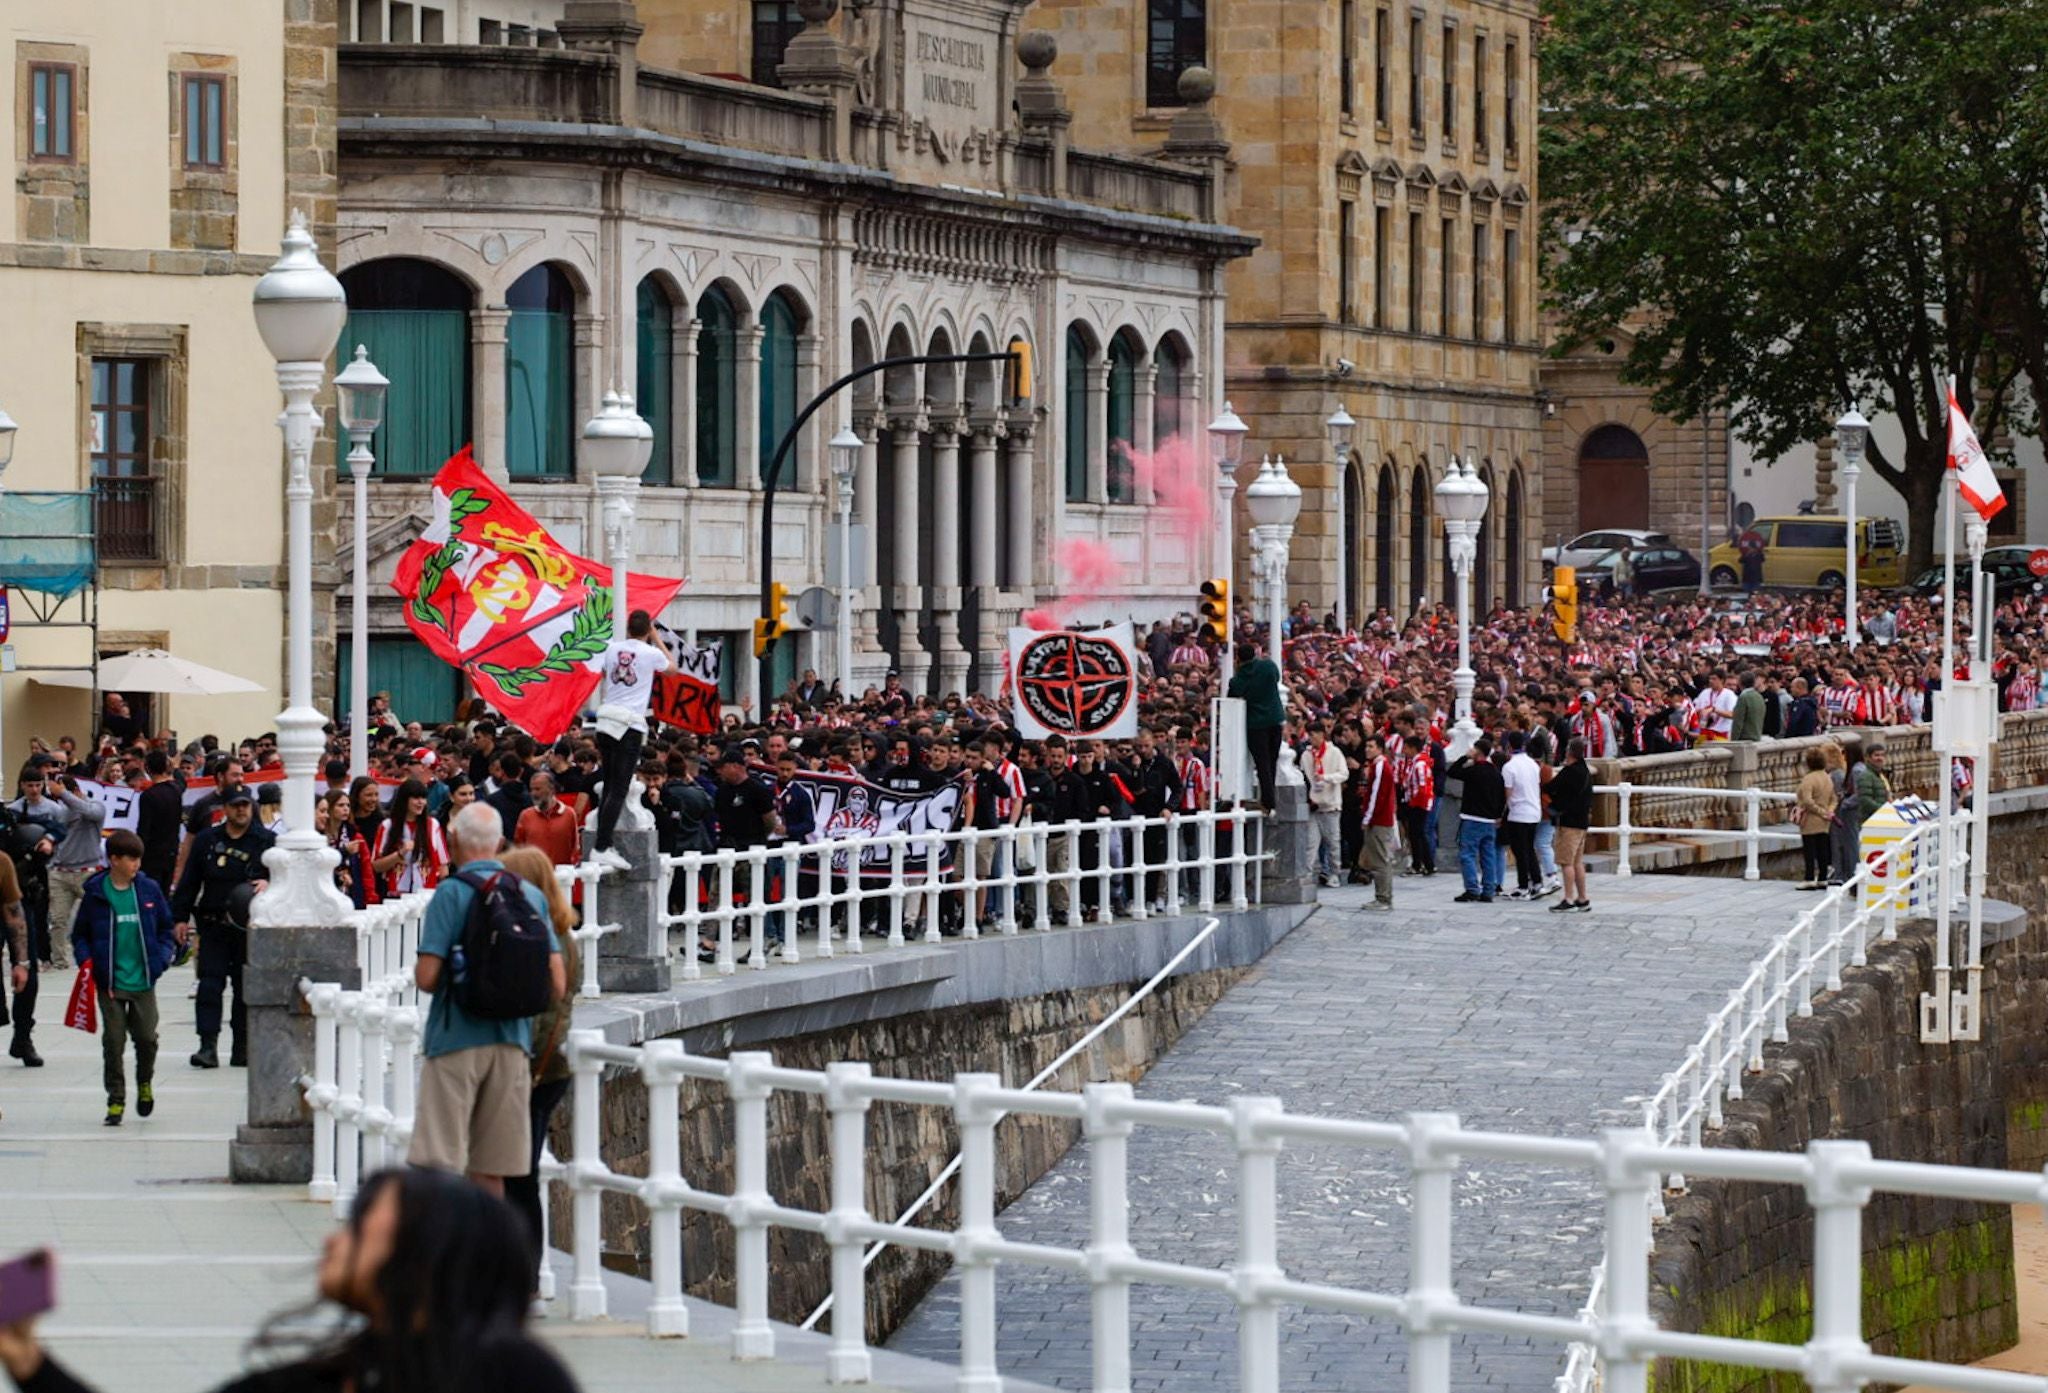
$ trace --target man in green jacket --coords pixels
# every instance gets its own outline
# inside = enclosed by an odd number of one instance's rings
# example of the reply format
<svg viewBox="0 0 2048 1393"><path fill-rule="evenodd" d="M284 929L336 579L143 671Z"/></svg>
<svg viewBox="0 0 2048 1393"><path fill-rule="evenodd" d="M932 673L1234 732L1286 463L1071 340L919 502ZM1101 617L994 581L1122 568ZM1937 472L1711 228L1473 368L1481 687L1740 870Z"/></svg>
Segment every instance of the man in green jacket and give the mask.
<svg viewBox="0 0 2048 1393"><path fill-rule="evenodd" d="M1254 643L1240 643L1237 650L1237 666L1226 695L1245 700L1248 743L1259 783L1260 801L1269 812L1276 806L1275 787L1278 753L1285 720L1285 709L1281 695L1281 672L1275 661L1261 655Z"/></svg>
<svg viewBox="0 0 2048 1393"><path fill-rule="evenodd" d="M1730 742L1758 742L1762 736L1766 707L1763 695L1757 686L1756 673L1746 670L1740 674L1738 682L1739 694L1732 719Z"/></svg>
<svg viewBox="0 0 2048 1393"><path fill-rule="evenodd" d="M1893 797L1885 770L1885 747L1879 743L1866 747L1863 761L1856 767L1855 788L1857 797L1856 824L1857 828Z"/></svg>

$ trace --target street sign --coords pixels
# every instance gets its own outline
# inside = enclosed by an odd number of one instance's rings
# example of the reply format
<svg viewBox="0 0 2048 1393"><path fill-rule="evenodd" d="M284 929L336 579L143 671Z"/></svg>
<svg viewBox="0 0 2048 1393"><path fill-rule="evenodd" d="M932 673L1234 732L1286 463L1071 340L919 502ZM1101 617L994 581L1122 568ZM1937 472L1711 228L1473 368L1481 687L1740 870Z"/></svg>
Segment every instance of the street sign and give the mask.
<svg viewBox="0 0 2048 1393"><path fill-rule="evenodd" d="M4 644L11 633L11 596L8 587L0 584L0 644Z"/></svg>
<svg viewBox="0 0 2048 1393"><path fill-rule="evenodd" d="M2048 548L2043 548L2032 551L2028 559L2028 569L2037 578L2048 577Z"/></svg>

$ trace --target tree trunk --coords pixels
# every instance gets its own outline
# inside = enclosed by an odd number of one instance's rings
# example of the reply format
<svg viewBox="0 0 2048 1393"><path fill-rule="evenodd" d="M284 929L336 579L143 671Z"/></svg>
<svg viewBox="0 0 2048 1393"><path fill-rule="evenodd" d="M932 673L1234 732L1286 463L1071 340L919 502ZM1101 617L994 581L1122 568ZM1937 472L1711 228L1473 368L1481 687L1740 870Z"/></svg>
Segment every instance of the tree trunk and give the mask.
<svg viewBox="0 0 2048 1393"><path fill-rule="evenodd" d="M1901 491L1908 509L1908 548L1905 579L1910 580L1938 561L1935 549L1944 472L1946 468L1946 440L1909 441L1903 457L1904 481Z"/></svg>

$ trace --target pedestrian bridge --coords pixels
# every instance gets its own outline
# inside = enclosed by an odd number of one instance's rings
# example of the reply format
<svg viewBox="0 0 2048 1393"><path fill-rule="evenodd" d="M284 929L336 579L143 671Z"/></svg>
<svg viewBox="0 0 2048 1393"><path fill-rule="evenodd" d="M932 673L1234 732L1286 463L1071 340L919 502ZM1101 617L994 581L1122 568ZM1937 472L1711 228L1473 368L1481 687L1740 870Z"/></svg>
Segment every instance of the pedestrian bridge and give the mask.
<svg viewBox="0 0 2048 1393"><path fill-rule="evenodd" d="M1548 903L1452 906L1455 879L1403 880L1393 915L1366 912L1359 891L1334 891L1147 1074L1132 1096L1091 1091L1092 1102L1037 1095L1041 1106L1082 1121L1089 1136L997 1218L982 1224L995 1112L1024 1106L1013 1079L831 1081L734 1054L729 1062L586 1040L585 1074L632 1059L654 1088L692 1069L733 1089L744 1204L688 1188L690 1157L651 1156L659 1190L629 1176L584 1179L657 1199L671 1224L687 1205L742 1227L741 1316L630 1277L562 1266L541 1331L589 1389L809 1390L865 1372L878 1389L1226 1389L1400 1388L1423 1359L1422 1387L1547 1389L1562 1372L1567 1341L1600 1337L1614 1385L1639 1389L1646 1355L1672 1350L1619 1337L1644 1300L1641 1281L1617 1283L1605 1323L1578 1314L1604 1247L1648 1241L1648 1205L1667 1171L1706 1175L1736 1152L1644 1151L1644 1104L1772 937L1813 902L1782 883L1598 876L1590 915L1550 914ZM243 1105L238 1072L195 1073L182 1063L192 1025L182 969L163 982L165 1052L155 1116L102 1130L97 1040L54 1028L41 1033L48 1069L0 1074L0 1150L13 1193L39 1202L9 1206L11 1247L50 1243L62 1254L61 1306L43 1327L54 1353L105 1386L198 1390L231 1376L263 1315L303 1301L333 1210L298 1187L229 1186L225 1156ZM922 1229L894 1236L950 1252L968 1275L940 1285L885 1347L754 1323L767 1298L746 1290L748 1244L765 1254L769 1225L810 1229L840 1248L891 1227L892 1215L860 1216L860 1185L835 1193L831 1216L779 1207L747 1157L772 1091L814 1092L834 1108L835 1132L874 1099L953 1108L969 1145L961 1234ZM1846 1204L1817 1174L1861 1161L1780 1161L1770 1177ZM1104 1233L1089 1203L1110 1173L1128 1197L1126 1233ZM1972 1171L1996 1198L2039 1200L2039 1178ZM1101 1363L1119 1300L1127 1302L1127 1363ZM1927 1366L1881 1361L1862 1377L1926 1381ZM690 985L696 993L756 990L744 975ZM1866 1183L1898 1189L1914 1178L1880 1167ZM962 954L1004 951L1000 939L947 946ZM734 1361L734 1348L774 1352L768 1360ZM645 1339L650 1323L690 1337ZM569 1320L574 1299L603 1318Z"/></svg>

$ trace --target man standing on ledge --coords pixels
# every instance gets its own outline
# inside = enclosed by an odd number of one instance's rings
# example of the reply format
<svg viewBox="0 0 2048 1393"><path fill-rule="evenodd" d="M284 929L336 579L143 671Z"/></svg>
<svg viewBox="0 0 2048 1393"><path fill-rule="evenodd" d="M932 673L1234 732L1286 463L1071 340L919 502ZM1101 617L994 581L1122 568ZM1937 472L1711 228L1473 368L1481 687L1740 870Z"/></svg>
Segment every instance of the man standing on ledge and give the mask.
<svg viewBox="0 0 2048 1393"><path fill-rule="evenodd" d="M640 759L656 675L671 668L672 660L657 635L648 611L635 610L628 618L628 638L610 642L604 651L597 717L597 740L602 759L602 789L590 859L614 869L625 870L629 863L611 848L611 842Z"/></svg>
<svg viewBox="0 0 2048 1393"><path fill-rule="evenodd" d="M1286 713L1281 694L1279 666L1250 643L1241 643L1237 650L1237 669L1229 684L1227 696L1245 699L1247 737L1259 785L1260 801L1268 812L1276 807L1275 787L1278 755Z"/></svg>

